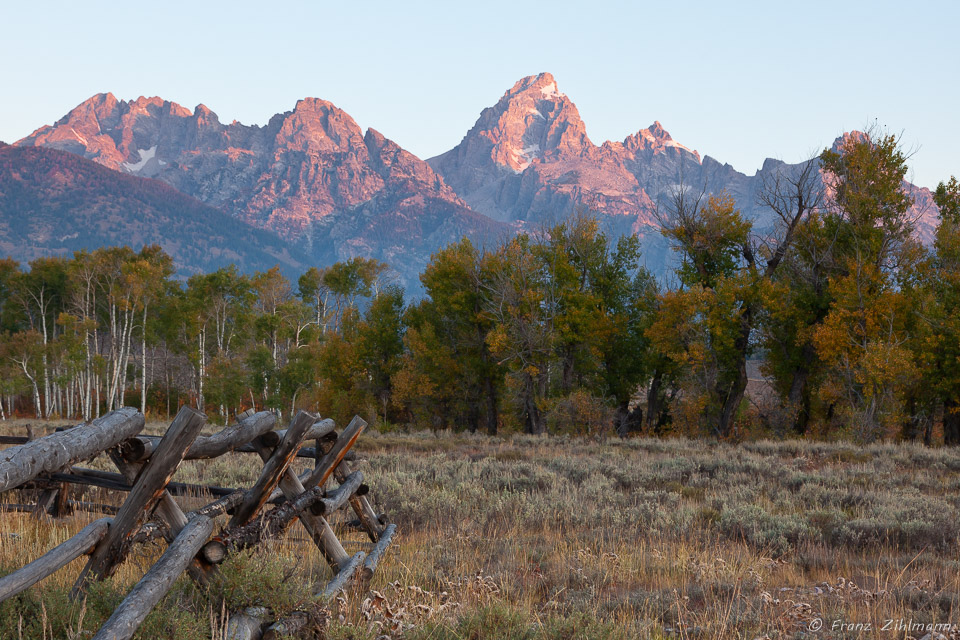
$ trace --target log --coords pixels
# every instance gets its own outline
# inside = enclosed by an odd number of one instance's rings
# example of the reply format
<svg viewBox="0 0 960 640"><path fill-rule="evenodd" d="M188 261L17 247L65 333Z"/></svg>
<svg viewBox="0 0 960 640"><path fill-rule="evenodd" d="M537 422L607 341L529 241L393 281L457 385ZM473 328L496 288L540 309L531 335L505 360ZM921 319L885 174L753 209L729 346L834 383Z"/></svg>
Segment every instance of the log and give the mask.
<svg viewBox="0 0 960 640"><path fill-rule="evenodd" d="M324 485L334 470L341 462L346 454L368 424L358 416L355 416L348 426L339 437L333 446L311 473L308 479L304 482L305 486Z"/></svg>
<svg viewBox="0 0 960 640"><path fill-rule="evenodd" d="M299 519L302 525L323 554L328 563L337 570L349 560L349 556L325 519L311 513L302 513ZM292 469L287 468L279 483L279 488L287 499L292 500L306 492L304 486ZM264 461L268 460L271 454L270 448L261 442L256 441L252 444L258 447L258 453Z"/></svg>
<svg viewBox="0 0 960 640"><path fill-rule="evenodd" d="M265 411L241 418L237 424L225 428L218 433L207 436L199 436L191 446L183 459L189 460L200 459L208 459L220 456L250 442L257 437L270 432L275 423L275 417L273 413ZM160 440L159 436L139 436L134 441L131 453L126 456L129 461L136 462L143 461L150 457Z"/></svg>
<svg viewBox="0 0 960 640"><path fill-rule="evenodd" d="M356 492L362 485L362 481L363 477L361 472L355 471L345 478L344 483L339 486L335 491L323 498L311 502L310 504L303 507L310 506L313 511L316 515L326 515L334 512L343 506ZM316 487L310 491L322 490L322 487ZM293 504L296 505L299 501L294 499ZM277 508L283 508L284 505Z"/></svg>
<svg viewBox="0 0 960 640"><path fill-rule="evenodd" d="M32 512L33 519L41 519L47 516L49 511L51 511L55 502L59 489L56 487L50 487L42 491Z"/></svg>
<svg viewBox="0 0 960 640"><path fill-rule="evenodd" d="M50 480L57 482L95 486L120 491L129 492L133 487L123 474L80 467L72 467L69 473L53 473L48 476ZM226 487L175 482L169 482L166 489L173 495L188 495L197 496L208 494L219 497L227 496L239 490L238 489Z"/></svg>
<svg viewBox="0 0 960 640"><path fill-rule="evenodd" d="M193 560L197 552L213 531L213 520L202 516L193 518L171 544L160 558L136 585L95 635L93 640L128 640L133 636L145 618L172 586L177 578ZM164 450L160 447L157 454Z"/></svg>
<svg viewBox="0 0 960 640"><path fill-rule="evenodd" d="M382 532L379 540L370 551L365 560L362 571L362 578L365 582L371 579L381 558L391 543L396 530L396 524L389 524Z"/></svg>
<svg viewBox="0 0 960 640"><path fill-rule="evenodd" d="M0 452L0 493L19 486L43 473L55 472L80 460L90 459L140 432L144 424L144 417L134 408L124 407L89 423L61 432L57 432L21 445L11 447Z"/></svg>
<svg viewBox="0 0 960 640"><path fill-rule="evenodd" d="M53 517L58 518L64 517L72 513L70 495L72 490L70 483L61 483L56 495L51 514Z"/></svg>
<svg viewBox="0 0 960 640"><path fill-rule="evenodd" d="M375 512L366 497L366 491L362 493L358 491L357 495L351 496L350 501L352 507L360 522L362 527L367 533L372 542L378 542L383 530L383 526ZM335 475L339 482L343 482L344 479L352 470L351 466L345 458L335 469Z"/></svg>
<svg viewBox="0 0 960 640"><path fill-rule="evenodd" d="M346 565L340 571L316 596L322 600L330 600L340 591L347 587L354 577L358 569L364 561L365 553L361 551L354 555Z"/></svg>
<svg viewBox="0 0 960 640"><path fill-rule="evenodd" d="M261 630L264 623L264 619L269 615L269 611L264 607L249 607L240 612L231 614L228 621L225 640L259 640L263 637Z"/></svg>
<svg viewBox="0 0 960 640"><path fill-rule="evenodd" d="M95 512L99 512L111 514L115 514L119 511L119 507L112 505L82 501L69 500L68 505L70 509L80 511Z"/></svg>
<svg viewBox="0 0 960 640"><path fill-rule="evenodd" d="M0 602L21 593L41 580L49 576L82 555L89 553L96 544L107 534L111 520L110 518L102 518L89 524L68 540L55 547L40 557L12 573L0 578Z"/></svg>
<svg viewBox="0 0 960 640"><path fill-rule="evenodd" d="M310 622L310 615L305 612L298 611L292 613L285 618L269 626L262 636L262 640L278 640L285 638L297 637L297 634L303 630Z"/></svg>
<svg viewBox="0 0 960 640"><path fill-rule="evenodd" d="M277 537L284 532L292 521L313 505L323 505L324 512L328 513L334 511L344 505L362 481L362 475L356 471L331 495L325 498L323 488L318 486L281 505L263 517L243 525L229 528L221 535L207 543L201 551L201 555L206 562L212 565L221 563L230 552L257 545L264 540Z"/></svg>
<svg viewBox="0 0 960 640"><path fill-rule="evenodd" d="M155 515L164 526L163 533L168 543L172 542L188 523L188 519L167 489L163 489L154 511ZM116 448L110 451L110 456L125 479L129 482L135 483L145 464L137 462L129 462L122 457L120 450ZM190 576L201 584L206 584L206 574L198 564L195 562L190 565L189 570Z"/></svg>
<svg viewBox="0 0 960 640"><path fill-rule="evenodd" d="M206 416L185 405L180 410L155 452L141 471L133 488L120 508L106 537L93 553L77 580L71 593L74 598L84 591L90 577L101 579L110 576L124 559L129 548L129 539L136 534L142 524L149 516L183 457L206 421Z"/></svg>
<svg viewBox="0 0 960 640"><path fill-rule="evenodd" d="M67 505L70 510L115 514L120 509L113 505L83 501L68 500ZM35 512L36 504L10 503L0 503L0 512L22 512L31 513Z"/></svg>
<svg viewBox="0 0 960 640"><path fill-rule="evenodd" d="M316 440L321 439L332 433L335 428L335 424L333 420L329 419L324 419L316 422L312 425L303 438L305 440ZM287 430L270 431L262 434L262 439L265 444L270 447L276 447L286 434Z"/></svg>
<svg viewBox="0 0 960 640"><path fill-rule="evenodd" d="M314 416L301 410L294 419L289 428L271 456L267 461L256 483L246 494L243 501L237 508L227 527L235 527L244 525L254 518L267 501L271 493L277 486L293 459L299 446L307 432L316 420Z"/></svg>

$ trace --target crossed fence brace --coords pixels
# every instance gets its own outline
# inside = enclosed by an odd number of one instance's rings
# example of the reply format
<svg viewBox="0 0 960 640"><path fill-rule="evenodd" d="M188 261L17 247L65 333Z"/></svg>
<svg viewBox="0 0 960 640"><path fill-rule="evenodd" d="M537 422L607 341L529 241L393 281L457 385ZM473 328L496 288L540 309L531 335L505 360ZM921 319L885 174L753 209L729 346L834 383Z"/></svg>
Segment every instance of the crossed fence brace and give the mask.
<svg viewBox="0 0 960 640"><path fill-rule="evenodd" d="M239 414L237 423L209 436L199 436L207 416L183 406L163 436L140 436L145 416L128 406L87 423L34 440L5 437L0 443L17 444L0 452L0 493L37 481L45 486L32 510L34 514L62 513L71 508L115 510L113 517L96 520L39 558L0 579L0 602L13 597L85 554L89 557L71 591L71 598L82 598L90 582L111 576L137 543L160 537L167 539L167 549L136 585L95 635L94 640L129 639L183 572L204 585L229 554L283 534L295 519L299 521L333 569L334 578L315 593L319 601L329 600L352 581L369 582L397 528L375 512L366 496L369 490L360 471L354 471L346 457L367 424L357 416L338 436L333 422L301 410L284 430L274 430L275 416L269 412ZM240 490L170 482L182 460L215 458L232 451L256 453L265 463L252 488ZM373 544L369 551L348 555L326 518L348 503ZM71 483L129 491L119 509L68 500ZM195 511L185 513L173 496L203 489L220 497ZM295 615L273 624L263 635L265 639L295 632L306 624L307 617ZM116 474L71 466L106 452L120 473ZM297 456L314 458L315 466L299 476L290 466ZM241 613L236 621L259 631L260 617ZM230 515L226 525L214 536L214 517ZM324 488L332 477L340 486L329 492ZM312 439L314 448L302 446Z"/></svg>

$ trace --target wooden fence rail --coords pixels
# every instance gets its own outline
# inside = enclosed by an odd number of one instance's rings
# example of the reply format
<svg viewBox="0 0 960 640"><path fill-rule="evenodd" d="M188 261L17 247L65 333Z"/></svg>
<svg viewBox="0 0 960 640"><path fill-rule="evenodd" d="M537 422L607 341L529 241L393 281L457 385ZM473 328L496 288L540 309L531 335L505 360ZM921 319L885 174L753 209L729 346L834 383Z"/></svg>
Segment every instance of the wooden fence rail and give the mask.
<svg viewBox="0 0 960 640"><path fill-rule="evenodd" d="M275 416L269 412L239 414L237 423L210 435L199 436L207 417L184 406L162 436L141 435L145 418L133 408L119 409L93 421L40 437L0 436L0 444L14 445L0 452L0 492L19 490L22 496L39 495L33 505L2 503L2 510L31 510L36 517L62 516L73 509L112 512L116 515L91 522L72 537L14 572L0 578L0 603L22 592L84 555L89 556L70 595L81 598L90 582L111 576L137 543L163 537L169 546L98 631L93 640L129 639L182 573L204 583L230 553L279 537L298 520L333 569L332 579L313 593L321 603L351 583L367 584L397 529L374 511L362 473L351 468L352 449L367 424L357 416L338 436L334 422L300 411L286 428L276 429ZM170 481L184 460L209 459L232 453L256 453L264 464L257 480L248 490ZM348 554L327 519L348 503L373 544L368 552ZM250 630L242 638L260 638L259 628L269 627L264 638L305 628L309 615L298 614L270 625L268 611L237 612L235 627ZM124 496L119 507L80 500L84 486L119 492ZM213 496L215 501L187 513L177 501L176 496ZM116 473L73 465L106 454L117 469ZM298 475L290 465L298 456L314 459L314 467ZM214 537L217 517L230 516ZM326 489L331 478L340 484L335 490Z"/></svg>

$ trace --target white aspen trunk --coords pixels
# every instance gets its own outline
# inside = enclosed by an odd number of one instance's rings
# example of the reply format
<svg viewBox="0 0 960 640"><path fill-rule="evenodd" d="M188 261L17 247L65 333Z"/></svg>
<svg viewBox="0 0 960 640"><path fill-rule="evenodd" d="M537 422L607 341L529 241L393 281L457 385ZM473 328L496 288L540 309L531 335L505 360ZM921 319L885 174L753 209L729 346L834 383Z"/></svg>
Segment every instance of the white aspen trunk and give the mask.
<svg viewBox="0 0 960 640"><path fill-rule="evenodd" d="M146 338L146 334L148 311L148 305L144 301L143 308L143 312L141 334L142 377L141 384L141 412L145 417L146 413L146 400L147 378Z"/></svg>
<svg viewBox="0 0 960 640"><path fill-rule="evenodd" d="M26 359L18 362L24 372L24 373L31 383L34 399L36 416L38 419L42 418L42 414L40 406L40 392L35 377L29 373L26 363Z"/></svg>
<svg viewBox="0 0 960 640"><path fill-rule="evenodd" d="M131 308L125 313L127 330L126 335L126 341L123 354L120 380L119 393L120 401L118 406L124 406L125 400L125 392L127 385L127 374L129 362L132 352L131 343L132 345L133 319L133 310Z"/></svg>
<svg viewBox="0 0 960 640"><path fill-rule="evenodd" d="M205 325L200 331L198 335L199 341L199 365L198 369L199 373L198 378L198 410L203 413L204 411L203 383L205 375Z"/></svg>

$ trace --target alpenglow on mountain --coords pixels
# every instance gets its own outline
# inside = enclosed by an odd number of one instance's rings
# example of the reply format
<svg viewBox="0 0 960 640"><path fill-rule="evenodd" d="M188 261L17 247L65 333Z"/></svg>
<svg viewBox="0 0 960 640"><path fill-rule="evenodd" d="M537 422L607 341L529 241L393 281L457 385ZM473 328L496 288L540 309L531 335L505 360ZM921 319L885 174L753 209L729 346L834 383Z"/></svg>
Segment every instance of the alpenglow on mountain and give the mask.
<svg viewBox="0 0 960 640"><path fill-rule="evenodd" d="M646 266L655 272L665 272L669 260L653 212L682 183L711 192L727 191L761 230L772 225L770 214L755 202L763 178L791 167L770 159L751 177L675 141L658 121L619 142L592 143L574 102L561 91L553 75L543 73L518 80L493 106L486 108L458 146L424 162L372 128L363 132L349 115L324 99L304 98L292 110L273 116L265 126L221 123L216 114L202 104L191 110L157 97L122 101L107 92L86 100L53 125L42 127L15 145L49 147L77 154L122 174L158 180L236 219L242 227L264 229L280 236L295 253L318 265L361 255L389 262L406 286L417 288L417 275L437 249L466 235L481 245L495 243L520 229L560 222L579 208L594 212L610 234L638 234L644 241ZM919 207L927 212L918 224L921 237L929 236L936 215L927 189L912 188Z"/></svg>

